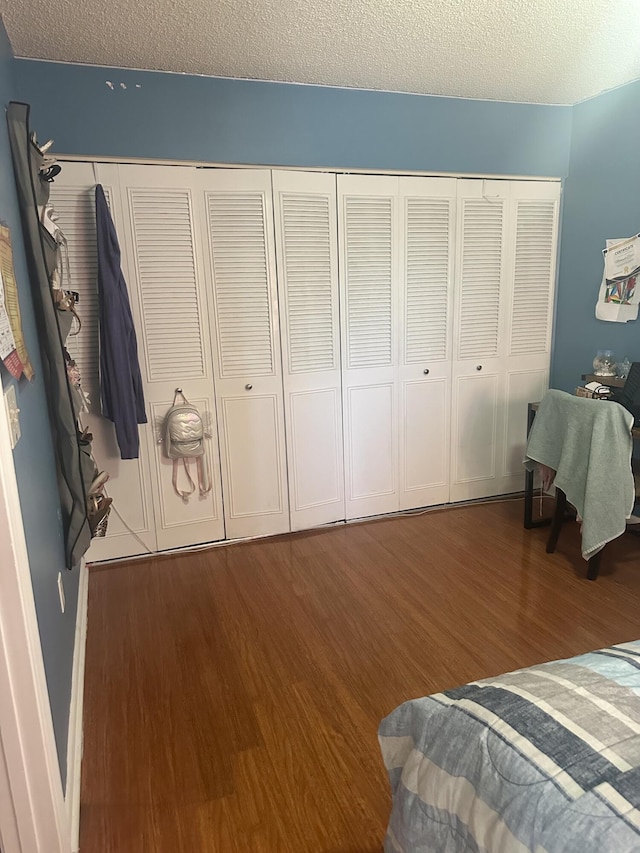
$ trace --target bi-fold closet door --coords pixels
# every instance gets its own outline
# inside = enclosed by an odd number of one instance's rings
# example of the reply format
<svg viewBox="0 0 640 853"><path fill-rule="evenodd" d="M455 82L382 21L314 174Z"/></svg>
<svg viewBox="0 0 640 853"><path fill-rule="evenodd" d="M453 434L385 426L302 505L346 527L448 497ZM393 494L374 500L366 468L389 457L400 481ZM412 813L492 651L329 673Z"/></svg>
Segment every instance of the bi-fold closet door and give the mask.
<svg viewBox="0 0 640 853"><path fill-rule="evenodd" d="M283 384L287 450L291 529L299 530L345 519L343 450L342 386L338 281L336 179L333 174L287 171L272 171L280 323L281 327Z"/></svg>
<svg viewBox="0 0 640 853"><path fill-rule="evenodd" d="M220 440L226 532L228 538L272 534L307 528L344 518L341 405L335 175L280 171L215 169L198 173L204 201L208 248L207 271Z"/></svg>
<svg viewBox="0 0 640 853"><path fill-rule="evenodd" d="M83 425L87 426L93 436L93 452L99 467L112 473L106 488L124 517L128 530L114 511L110 515L107 538L93 540L88 558L107 559L138 553L146 548L152 551L158 550L151 484L150 466L146 463L154 452L152 432L144 428L140 428L140 457L135 460L120 460L113 425L100 416L99 364L96 227L94 186L96 181L91 163L65 163L62 175L52 184L50 200L59 214L59 224L67 239L71 287L79 294L78 311L82 321L80 332L67 338L67 348L80 369L83 389L89 398L90 412L81 416ZM118 234L122 236L124 229L119 201L119 185L113 174L100 177Z"/></svg>
<svg viewBox="0 0 640 853"><path fill-rule="evenodd" d="M522 462L526 441L525 426L528 401L541 399L548 386L556 264L560 187L558 182L459 179L457 183L457 231L452 407L452 463L450 497L452 502L519 491L522 486Z"/></svg>
<svg viewBox="0 0 640 853"><path fill-rule="evenodd" d="M289 531L289 516L281 357L279 333L270 172L265 170L197 170L203 208L201 219L207 245L206 274L215 369L215 391L219 420L220 449L227 539Z"/></svg>
<svg viewBox="0 0 640 853"><path fill-rule="evenodd" d="M339 224L345 454L346 518L354 518L447 502L449 495L449 461L452 297L455 224L456 179L360 176L338 176Z"/></svg>
<svg viewBox="0 0 640 853"><path fill-rule="evenodd" d="M192 168L78 163L66 163L60 180L54 183L51 199L60 216L60 225L68 240L71 285L81 293L78 309L84 323L76 342L70 339L70 352L79 364L84 383L90 394L90 414L82 416L94 435L94 453L99 466L111 474L107 487L124 522L112 511L106 538L93 541L89 559L109 558L218 540L225 537L205 269L206 255L200 224L203 219L198 173ZM140 458L121 461L112 424L99 415L97 304L94 183L102 182L119 238L122 260L138 341L138 350L149 424L140 427ZM201 411L211 436L206 442L212 489L206 496L195 495L185 504L175 492L172 483L173 466L160 447L162 418L171 405L178 386Z"/></svg>

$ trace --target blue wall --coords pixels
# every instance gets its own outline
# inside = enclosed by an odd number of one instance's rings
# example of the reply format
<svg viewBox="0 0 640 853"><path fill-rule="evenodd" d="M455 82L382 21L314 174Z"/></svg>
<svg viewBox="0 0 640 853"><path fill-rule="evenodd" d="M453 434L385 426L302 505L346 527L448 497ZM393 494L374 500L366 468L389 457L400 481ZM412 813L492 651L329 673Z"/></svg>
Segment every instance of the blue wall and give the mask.
<svg viewBox="0 0 640 853"><path fill-rule="evenodd" d="M571 122L571 107L531 105L273 83L16 60L19 97L33 106L32 123L55 140L55 150L69 154L292 166L355 168L547 176L568 175Z"/></svg>
<svg viewBox="0 0 640 853"><path fill-rule="evenodd" d="M0 218L11 228L14 262L26 345L35 371L35 378L31 383L22 378L16 385L22 435L13 452L40 635L62 780L66 785L66 757L78 583L78 571L66 572L61 521L58 508L58 499L52 443L47 413L37 336L28 280L6 123L3 114L0 126ZM12 52L4 29L0 21L0 101L5 109L9 100L15 99ZM62 570L66 597L66 613L61 615L57 586L57 572ZM5 388L13 381L1 366L2 382Z"/></svg>
<svg viewBox="0 0 640 853"><path fill-rule="evenodd" d="M640 320L625 324L611 323L595 319L595 306L603 270L602 250L607 238L627 237L640 231L640 82L635 82L575 106L569 177L565 183L563 223L552 385L572 391L583 372L589 372L597 349L611 349L620 360L626 355L632 360L640 360Z"/></svg>

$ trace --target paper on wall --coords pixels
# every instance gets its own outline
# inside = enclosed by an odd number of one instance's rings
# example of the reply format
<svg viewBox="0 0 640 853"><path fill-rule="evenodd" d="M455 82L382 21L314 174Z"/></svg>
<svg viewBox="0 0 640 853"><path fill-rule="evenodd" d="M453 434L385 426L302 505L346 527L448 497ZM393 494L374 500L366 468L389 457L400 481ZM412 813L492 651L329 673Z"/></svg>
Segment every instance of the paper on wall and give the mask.
<svg viewBox="0 0 640 853"><path fill-rule="evenodd" d="M604 269L595 312L595 318L610 322L627 322L637 319L640 300L640 243L639 235L630 238L612 239L606 240L606 247L603 251L604 261Z"/></svg>
<svg viewBox="0 0 640 853"><path fill-rule="evenodd" d="M16 346L8 314L5 306L4 293L4 287L1 274L0 275L0 357L11 374L17 379L23 374L23 367L16 350Z"/></svg>
<svg viewBox="0 0 640 853"><path fill-rule="evenodd" d="M23 368L24 376L29 380L33 379L34 373L26 347L23 333L13 261L11 240L9 228L5 225L0 223L0 270L2 275L3 291L3 296L6 312L8 316L18 358Z"/></svg>

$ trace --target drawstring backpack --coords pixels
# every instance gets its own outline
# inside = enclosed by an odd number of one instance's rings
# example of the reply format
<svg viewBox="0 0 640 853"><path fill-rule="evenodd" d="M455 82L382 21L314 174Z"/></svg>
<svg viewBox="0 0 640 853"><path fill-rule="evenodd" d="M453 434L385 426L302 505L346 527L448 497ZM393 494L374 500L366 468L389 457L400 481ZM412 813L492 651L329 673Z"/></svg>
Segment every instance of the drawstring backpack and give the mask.
<svg viewBox="0 0 640 853"><path fill-rule="evenodd" d="M206 462L204 438L205 434L203 419L197 408L188 401L180 388L175 391L173 404L165 416L163 426L163 442L165 456L173 461L173 475L172 480L174 491L187 504L197 485L191 475L189 460L194 458L196 465L199 493L202 498L209 493L212 487ZM190 489L186 491L181 490L178 485L180 462L182 463ZM183 403L177 402L181 396Z"/></svg>

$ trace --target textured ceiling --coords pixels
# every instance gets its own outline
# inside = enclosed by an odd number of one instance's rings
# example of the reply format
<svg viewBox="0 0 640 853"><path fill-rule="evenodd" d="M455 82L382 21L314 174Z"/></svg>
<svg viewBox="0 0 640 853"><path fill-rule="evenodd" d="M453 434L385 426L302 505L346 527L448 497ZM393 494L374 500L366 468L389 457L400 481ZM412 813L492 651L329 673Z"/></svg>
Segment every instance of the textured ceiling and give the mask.
<svg viewBox="0 0 640 853"><path fill-rule="evenodd" d="M445 0L137 0L0 0L0 8L16 56L133 68L467 97L545 103L570 104L640 77L640 0Z"/></svg>

